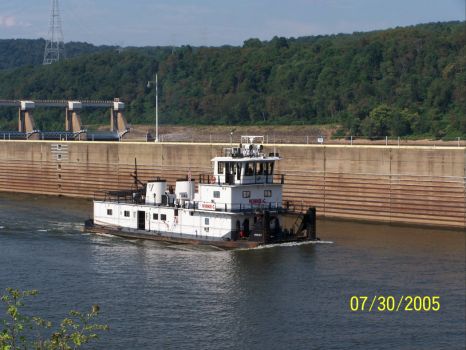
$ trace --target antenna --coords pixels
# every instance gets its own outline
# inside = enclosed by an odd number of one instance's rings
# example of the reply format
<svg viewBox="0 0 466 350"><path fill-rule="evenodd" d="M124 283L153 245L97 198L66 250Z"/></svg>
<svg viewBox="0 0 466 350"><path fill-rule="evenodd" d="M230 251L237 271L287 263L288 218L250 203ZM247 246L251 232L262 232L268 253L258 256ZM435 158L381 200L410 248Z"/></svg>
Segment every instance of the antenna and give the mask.
<svg viewBox="0 0 466 350"><path fill-rule="evenodd" d="M44 57L43 64L45 65L53 63L58 61L65 56L65 52L64 41L59 10L58 0L51 0L51 14L49 26L49 30L44 53Z"/></svg>
<svg viewBox="0 0 466 350"><path fill-rule="evenodd" d="M130 174L132 178L133 176L134 181L134 185L137 192L139 189L139 185L141 185L144 189L145 184L141 181L140 181L138 177L137 162L137 158L135 158L134 161L134 173L132 174Z"/></svg>
<svg viewBox="0 0 466 350"><path fill-rule="evenodd" d="M156 133L155 142L158 142L159 140L158 123L158 74L156 74L156 84L155 82L156 90Z"/></svg>

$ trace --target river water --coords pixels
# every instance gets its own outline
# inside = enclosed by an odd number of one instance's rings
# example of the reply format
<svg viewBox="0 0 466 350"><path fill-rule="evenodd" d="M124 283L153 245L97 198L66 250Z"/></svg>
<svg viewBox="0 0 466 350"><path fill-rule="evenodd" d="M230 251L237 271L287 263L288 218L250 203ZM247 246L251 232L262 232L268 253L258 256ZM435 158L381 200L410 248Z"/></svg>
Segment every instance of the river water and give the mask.
<svg viewBox="0 0 466 350"><path fill-rule="evenodd" d="M85 234L80 232L81 223L91 215L91 201L53 197L0 193L0 288L38 289L41 294L28 302L32 312L55 321L64 318L70 309L85 310L93 304L100 304L102 312L99 321L111 327L92 347L97 349L465 349L465 231L459 231L321 220L317 225L321 243L236 251L221 251ZM403 295L440 296L440 310L436 312L401 311L397 312L350 311L350 296L393 296L397 299Z"/></svg>

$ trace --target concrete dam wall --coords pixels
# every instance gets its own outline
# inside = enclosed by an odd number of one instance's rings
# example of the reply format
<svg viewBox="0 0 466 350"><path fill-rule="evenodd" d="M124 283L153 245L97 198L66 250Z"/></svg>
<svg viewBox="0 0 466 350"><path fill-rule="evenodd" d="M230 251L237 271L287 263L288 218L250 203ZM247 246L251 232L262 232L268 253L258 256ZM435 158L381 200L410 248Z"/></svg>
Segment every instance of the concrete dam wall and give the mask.
<svg viewBox="0 0 466 350"><path fill-rule="evenodd" d="M284 199L304 206L316 206L319 217L326 217L466 228L466 148L404 147L376 146L281 145L265 145L265 152L279 152L283 160L277 163L276 173L285 174ZM143 182L159 176L172 184L179 178L185 178L190 171L193 179L198 179L198 174L211 174L211 158L221 154L226 144L119 142L52 141L0 141L0 191L61 195L92 198L96 191L130 188L133 182L132 175L136 157L139 177Z"/></svg>

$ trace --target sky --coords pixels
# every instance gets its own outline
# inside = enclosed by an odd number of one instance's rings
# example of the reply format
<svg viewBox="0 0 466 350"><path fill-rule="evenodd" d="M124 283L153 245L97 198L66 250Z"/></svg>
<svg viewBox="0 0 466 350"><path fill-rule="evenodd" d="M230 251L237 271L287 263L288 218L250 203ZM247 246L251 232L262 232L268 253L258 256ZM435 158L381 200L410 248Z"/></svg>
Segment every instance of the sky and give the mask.
<svg viewBox="0 0 466 350"><path fill-rule="evenodd" d="M131 0L59 0L64 38L66 42L73 41L87 42L99 45L103 44L125 46L189 45L200 46L240 45L249 38L268 40L275 36L293 37L375 30L421 23L465 19L465 0L280 0ZM0 0L0 39L47 37L51 8L51 0Z"/></svg>

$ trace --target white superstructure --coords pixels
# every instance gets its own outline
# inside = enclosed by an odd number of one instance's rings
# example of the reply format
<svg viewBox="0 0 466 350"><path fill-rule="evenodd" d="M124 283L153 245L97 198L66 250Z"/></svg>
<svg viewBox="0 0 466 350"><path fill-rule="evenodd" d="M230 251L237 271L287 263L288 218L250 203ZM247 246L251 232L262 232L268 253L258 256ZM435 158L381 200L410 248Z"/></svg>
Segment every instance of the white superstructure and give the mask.
<svg viewBox="0 0 466 350"><path fill-rule="evenodd" d="M119 230L143 232L147 235L182 238L197 240L216 240L231 241L244 240L266 242L271 238L290 233L282 230L280 215L284 209L282 205L282 194L283 176L275 175L275 163L280 159L277 153L263 154L263 137L255 136L243 136L240 146L224 149L224 155L212 159L213 174L199 176L198 189L195 193L195 182L189 174L185 179L177 181L174 188L161 179L150 181L139 190L106 192L106 199L94 201L94 224Z"/></svg>

